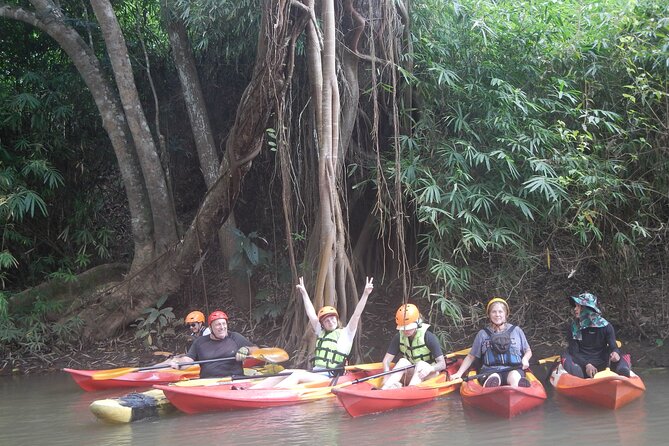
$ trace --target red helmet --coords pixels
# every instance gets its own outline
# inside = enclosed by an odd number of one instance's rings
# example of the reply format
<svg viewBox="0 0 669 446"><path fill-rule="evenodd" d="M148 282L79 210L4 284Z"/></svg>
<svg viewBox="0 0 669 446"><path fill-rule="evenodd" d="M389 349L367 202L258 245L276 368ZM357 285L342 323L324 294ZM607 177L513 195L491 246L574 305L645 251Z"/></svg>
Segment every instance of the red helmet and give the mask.
<svg viewBox="0 0 669 446"><path fill-rule="evenodd" d="M199 311L191 311L185 318L185 324L198 322L203 323L205 322L205 317L203 313Z"/></svg>
<svg viewBox="0 0 669 446"><path fill-rule="evenodd" d="M339 316L337 311L334 307L330 306L325 306L320 309L318 313L318 317L319 321L323 321L321 320L326 317L331 315L335 315L338 319Z"/></svg>
<svg viewBox="0 0 669 446"><path fill-rule="evenodd" d="M223 319L228 320L228 317L226 313L220 310L215 310L209 315L208 320L208 324L211 325L215 320L219 319Z"/></svg>

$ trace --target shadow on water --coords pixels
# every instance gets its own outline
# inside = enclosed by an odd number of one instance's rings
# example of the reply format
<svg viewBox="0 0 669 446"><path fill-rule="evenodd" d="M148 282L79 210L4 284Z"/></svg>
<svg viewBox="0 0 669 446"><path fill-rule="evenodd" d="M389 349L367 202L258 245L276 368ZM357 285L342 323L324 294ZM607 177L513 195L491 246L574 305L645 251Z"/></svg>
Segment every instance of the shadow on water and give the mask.
<svg viewBox="0 0 669 446"><path fill-rule="evenodd" d="M457 392L422 406L353 419L332 399L289 407L187 416L178 414L169 417L122 425L109 425L95 419L88 407L92 401L116 395L119 391L91 393L83 392L65 375L0 378L0 393L3 409L0 413L0 444L99 445L134 445L139 444L182 445L187 444L284 445L321 444L325 445L354 444L390 445L401 444L441 445L452 442L459 446L488 444L541 445L571 444L604 445L664 445L669 434L668 414L669 410L669 376L666 370L641 371L648 389L643 398L615 411L605 410L588 406L549 392L549 399L542 407L509 420L464 409Z"/></svg>

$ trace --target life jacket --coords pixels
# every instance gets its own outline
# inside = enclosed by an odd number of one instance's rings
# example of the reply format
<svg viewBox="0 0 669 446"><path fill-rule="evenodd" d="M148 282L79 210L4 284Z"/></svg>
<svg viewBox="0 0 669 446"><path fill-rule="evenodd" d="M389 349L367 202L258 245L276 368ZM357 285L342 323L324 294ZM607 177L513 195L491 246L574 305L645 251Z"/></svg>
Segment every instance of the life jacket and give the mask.
<svg viewBox="0 0 669 446"><path fill-rule="evenodd" d="M403 356L413 364L415 364L419 361L424 361L429 363L434 362L434 358L431 351L430 351L425 342L425 335L429 327L429 324L423 324L417 329L412 341L404 334L404 330L399 332L400 340L399 349Z"/></svg>
<svg viewBox="0 0 669 446"><path fill-rule="evenodd" d="M494 333L487 327L484 329L488 336L488 342L484 341L483 346L484 351L482 357L484 365L489 366L512 365L518 365L522 363L522 358L519 351L515 351L511 347L511 335L516 326L510 324L510 327L503 331Z"/></svg>
<svg viewBox="0 0 669 446"><path fill-rule="evenodd" d="M340 367L344 365L350 352L341 352L337 350L338 340L342 332L342 328L338 328L329 332L324 331L317 337L314 358L314 367L323 368L331 368Z"/></svg>

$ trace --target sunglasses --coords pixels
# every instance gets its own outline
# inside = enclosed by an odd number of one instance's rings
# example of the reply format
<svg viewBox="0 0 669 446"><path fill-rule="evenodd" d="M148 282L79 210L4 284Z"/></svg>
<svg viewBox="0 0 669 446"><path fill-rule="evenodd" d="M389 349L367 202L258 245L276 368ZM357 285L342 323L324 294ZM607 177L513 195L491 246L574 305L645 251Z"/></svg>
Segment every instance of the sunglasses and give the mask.
<svg viewBox="0 0 669 446"><path fill-rule="evenodd" d="M191 323L187 324L188 327L192 328L197 327L197 323Z"/></svg>

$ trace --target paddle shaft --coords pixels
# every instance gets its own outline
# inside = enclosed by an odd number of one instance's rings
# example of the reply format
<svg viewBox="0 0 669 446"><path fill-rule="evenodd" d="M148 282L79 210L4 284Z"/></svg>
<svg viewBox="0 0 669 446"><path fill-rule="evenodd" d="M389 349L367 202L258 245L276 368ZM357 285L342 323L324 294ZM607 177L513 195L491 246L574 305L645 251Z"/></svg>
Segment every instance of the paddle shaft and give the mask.
<svg viewBox="0 0 669 446"><path fill-rule="evenodd" d="M462 378L463 381L469 381L475 379L479 379L490 375L494 373L503 373L509 371L521 369L523 367L522 364L502 368L485 373L480 373L475 375L469 376ZM532 363L532 365L540 365L551 362L556 362L560 360L560 356L553 356L551 357L545 358Z"/></svg>
<svg viewBox="0 0 669 446"><path fill-rule="evenodd" d="M92 375L93 380L101 380L115 378L129 373L161 369L168 369L171 367L164 365L153 365L155 366L139 367L134 368L132 367L99 371ZM277 362L286 360L288 356L286 352L280 349L272 348L259 348L247 356L250 357L275 363L274 359L278 360ZM236 360L236 356L219 358L180 363L178 367L230 360ZM270 357L273 355L277 357L274 358Z"/></svg>

